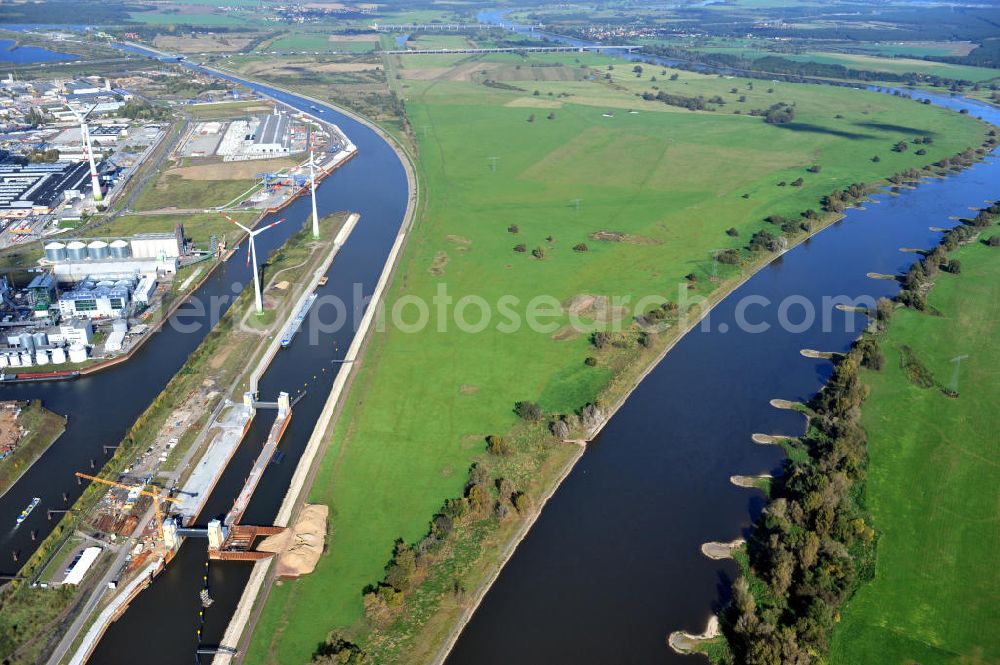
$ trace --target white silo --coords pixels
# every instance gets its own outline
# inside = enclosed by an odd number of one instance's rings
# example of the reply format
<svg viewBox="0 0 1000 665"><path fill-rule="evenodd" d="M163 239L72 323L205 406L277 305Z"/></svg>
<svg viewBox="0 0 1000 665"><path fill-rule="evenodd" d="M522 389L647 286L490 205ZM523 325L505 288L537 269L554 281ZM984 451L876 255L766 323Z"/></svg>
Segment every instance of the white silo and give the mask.
<svg viewBox="0 0 1000 665"><path fill-rule="evenodd" d="M35 348L48 345L48 337L47 333L43 332L37 332L32 335L33 341Z"/></svg>
<svg viewBox="0 0 1000 665"><path fill-rule="evenodd" d="M66 245L56 240L45 245L44 251L46 259L52 262L56 262L65 261L67 257L67 252Z"/></svg>
<svg viewBox="0 0 1000 665"><path fill-rule="evenodd" d="M131 255L131 248L129 243L122 239L117 239L112 241L109 246L112 257L116 259L128 259Z"/></svg>
<svg viewBox="0 0 1000 665"><path fill-rule="evenodd" d="M87 259L88 254L87 249L87 245L80 241L71 241L66 246L68 258L73 261L83 261Z"/></svg>
<svg viewBox="0 0 1000 665"><path fill-rule="evenodd" d="M100 240L91 241L87 246L87 253L90 259L95 260L107 260L110 256L110 251L108 243Z"/></svg>
<svg viewBox="0 0 1000 665"><path fill-rule="evenodd" d="M38 349L35 354L35 364L40 366L49 364L49 356L48 351L43 349Z"/></svg>
<svg viewBox="0 0 1000 665"><path fill-rule="evenodd" d="M20 357L18 354L11 354L9 357L9 367L21 367Z"/></svg>
<svg viewBox="0 0 1000 665"><path fill-rule="evenodd" d="M77 363L86 361L87 357L87 350L85 346L77 343L70 346L68 356L70 362Z"/></svg>
<svg viewBox="0 0 1000 665"><path fill-rule="evenodd" d="M5 368L9 366L9 356L5 354L0 354L0 368Z"/></svg>
<svg viewBox="0 0 1000 665"><path fill-rule="evenodd" d="M34 337L29 333L21 333L18 337L18 343L21 349L25 351L30 352L34 351L35 345Z"/></svg>
<svg viewBox="0 0 1000 665"><path fill-rule="evenodd" d="M53 364L62 364L66 362L67 358L65 349L61 347L57 347L51 350L51 360Z"/></svg>

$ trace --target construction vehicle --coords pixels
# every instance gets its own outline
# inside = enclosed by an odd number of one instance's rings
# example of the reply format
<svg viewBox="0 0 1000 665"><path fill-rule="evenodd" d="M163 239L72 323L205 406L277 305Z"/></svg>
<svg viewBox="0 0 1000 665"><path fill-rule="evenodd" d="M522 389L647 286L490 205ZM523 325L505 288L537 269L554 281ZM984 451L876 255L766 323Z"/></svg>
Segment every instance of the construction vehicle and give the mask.
<svg viewBox="0 0 1000 665"><path fill-rule="evenodd" d="M161 541L163 540L163 517L160 505L161 500L173 503L180 503L180 499L159 494L155 485L151 485L153 491L147 491L139 488L143 487L143 484L131 485L105 479L80 472L75 472L75 476L79 478L122 489L137 493L143 496L151 497L154 508L158 535Z"/></svg>

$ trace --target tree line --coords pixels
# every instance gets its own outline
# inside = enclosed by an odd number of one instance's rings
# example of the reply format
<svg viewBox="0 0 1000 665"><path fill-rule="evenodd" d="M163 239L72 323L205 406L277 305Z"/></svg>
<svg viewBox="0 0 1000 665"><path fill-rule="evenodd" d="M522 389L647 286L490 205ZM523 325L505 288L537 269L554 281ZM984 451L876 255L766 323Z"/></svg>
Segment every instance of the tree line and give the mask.
<svg viewBox="0 0 1000 665"><path fill-rule="evenodd" d="M867 436L860 423L860 408L869 393L860 376L861 368L879 371L886 363L879 346L879 335L887 328L895 303L883 297L871 314L872 324L835 367L831 379L808 405L810 416L807 434L787 444L798 453L785 460L782 474L771 483L769 503L755 523L747 548L748 569L734 582L731 602L722 614L722 627L734 661L751 665L806 665L823 661L841 607L865 581L873 578L877 536L863 502L867 462ZM909 269L896 301L911 307L916 293L924 304L930 280L939 269L959 273L958 260L946 256L961 244L972 240L1000 219L1000 202L995 202L944 235L939 245Z"/></svg>

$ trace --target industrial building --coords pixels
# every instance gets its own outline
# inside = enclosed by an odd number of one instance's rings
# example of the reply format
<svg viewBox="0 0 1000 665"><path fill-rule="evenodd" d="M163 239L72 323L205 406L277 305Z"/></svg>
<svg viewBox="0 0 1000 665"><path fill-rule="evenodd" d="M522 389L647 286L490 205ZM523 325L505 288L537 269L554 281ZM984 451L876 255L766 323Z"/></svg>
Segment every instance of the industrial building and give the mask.
<svg viewBox="0 0 1000 665"><path fill-rule="evenodd" d="M24 332L7 336L8 347L0 351L0 371L10 368L15 368L63 364L67 362L79 363L88 359L88 347L93 343L93 324L87 319L75 319L49 331Z"/></svg>
<svg viewBox="0 0 1000 665"><path fill-rule="evenodd" d="M53 163L22 164L11 160L0 161L0 216L22 216L33 213L48 213L68 198L80 197L90 190L89 167L86 162L75 162L61 161Z"/></svg>
<svg viewBox="0 0 1000 665"><path fill-rule="evenodd" d="M114 318L123 316L129 303L130 289L127 280L121 280L114 282L107 280L97 283L87 281L81 282L76 289L61 294L58 303L60 313L63 317Z"/></svg>
<svg viewBox="0 0 1000 665"><path fill-rule="evenodd" d="M111 278L138 275L154 277L177 272L179 258L185 253L183 227L179 224L174 233L154 233L138 234L129 238L110 238L106 240L91 240L75 239L64 242L54 241L44 246L45 262L51 264L56 278L64 282L79 282L89 277Z"/></svg>
<svg viewBox="0 0 1000 665"><path fill-rule="evenodd" d="M254 132L252 145L247 148L247 155L269 157L289 154L290 150L289 127L289 116L284 113L275 113L261 118Z"/></svg>
<svg viewBox="0 0 1000 665"><path fill-rule="evenodd" d="M299 125L293 124L291 116L283 112L277 112L249 120L237 120L230 122L220 140L216 140L215 154L223 157L224 161L241 161L276 158L305 150L307 146L305 133ZM205 154L213 144L211 133L220 131L221 127L203 122L189 138L186 145L187 154Z"/></svg>

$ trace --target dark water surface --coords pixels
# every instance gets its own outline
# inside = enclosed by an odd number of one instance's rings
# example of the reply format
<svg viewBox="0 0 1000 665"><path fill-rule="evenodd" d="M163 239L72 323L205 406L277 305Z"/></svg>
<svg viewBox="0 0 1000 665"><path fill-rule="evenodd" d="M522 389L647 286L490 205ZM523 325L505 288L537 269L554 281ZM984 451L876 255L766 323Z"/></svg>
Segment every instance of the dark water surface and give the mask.
<svg viewBox="0 0 1000 665"><path fill-rule="evenodd" d="M10 62L16 64L26 64L44 62L54 62L81 59L78 55L53 51L41 47L31 46L25 46L14 48L16 41L8 39L0 39L0 62Z"/></svg>

